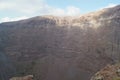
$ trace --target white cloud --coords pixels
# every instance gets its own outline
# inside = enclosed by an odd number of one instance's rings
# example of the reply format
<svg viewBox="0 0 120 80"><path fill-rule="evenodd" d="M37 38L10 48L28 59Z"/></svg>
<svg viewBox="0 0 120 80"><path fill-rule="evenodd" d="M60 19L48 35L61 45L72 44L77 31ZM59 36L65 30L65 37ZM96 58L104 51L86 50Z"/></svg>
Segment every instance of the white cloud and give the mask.
<svg viewBox="0 0 120 80"><path fill-rule="evenodd" d="M16 15L17 13L27 15L25 16L30 17L35 15L39 16L40 15L48 15L63 16L72 16L79 15L80 13L80 9L74 6L66 6L64 9L60 8L53 7L49 5L44 1L46 0L11 0L13 1L9 0L0 0L0 11L4 13L4 11L8 11L15 12ZM17 18L10 18L8 13L8 17L3 17L5 18L0 19L0 22L13 21L17 20L24 19L24 17L18 17L14 16Z"/></svg>
<svg viewBox="0 0 120 80"><path fill-rule="evenodd" d="M75 16L80 14L80 9L76 7L72 6L69 6L64 9L58 8L50 8L50 11L47 13L50 15L63 16Z"/></svg>
<svg viewBox="0 0 120 80"><path fill-rule="evenodd" d="M111 3L108 4L108 5L103 8L111 8L117 6L117 4Z"/></svg>
<svg viewBox="0 0 120 80"><path fill-rule="evenodd" d="M117 6L119 4L109 3L108 5L101 8L99 9L110 8Z"/></svg>
<svg viewBox="0 0 120 80"><path fill-rule="evenodd" d="M56 8L49 5L44 1L46 0L11 0L13 1L9 0L3 0L1 1L0 2L0 10L12 10L17 12L26 14L27 15L32 15L37 14L42 15L46 14L44 15L51 15L49 14L54 15L71 15L69 16L75 15L80 13L80 12L79 8L72 6L68 6L65 8L64 9L60 8Z"/></svg>
<svg viewBox="0 0 120 80"><path fill-rule="evenodd" d="M80 13L80 9L76 7L72 6L68 6L70 7L67 7L67 15L73 16L81 14Z"/></svg>
<svg viewBox="0 0 120 80"><path fill-rule="evenodd" d="M0 10L1 10L10 8L14 5L7 2L0 2Z"/></svg>
<svg viewBox="0 0 120 80"><path fill-rule="evenodd" d="M9 1L11 0L3 0L5 1L0 1L0 10L4 10L2 9L7 10L12 10L18 12L24 13L27 14L31 14L36 12L40 10L46 5L44 1L42 0L15 0Z"/></svg>
<svg viewBox="0 0 120 80"><path fill-rule="evenodd" d="M29 18L25 16L21 16L23 17L14 17L16 18L5 17L0 19L0 22L3 22L14 21L25 19Z"/></svg>
<svg viewBox="0 0 120 80"><path fill-rule="evenodd" d="M109 8L117 6L117 4L109 3L111 4L107 4L109 5L105 7L108 8Z"/></svg>

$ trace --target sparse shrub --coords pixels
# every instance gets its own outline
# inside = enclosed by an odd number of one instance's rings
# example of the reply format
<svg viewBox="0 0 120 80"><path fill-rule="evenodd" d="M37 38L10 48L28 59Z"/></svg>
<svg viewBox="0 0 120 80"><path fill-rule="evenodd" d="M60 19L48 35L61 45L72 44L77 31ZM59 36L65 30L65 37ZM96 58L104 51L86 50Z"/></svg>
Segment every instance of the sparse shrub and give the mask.
<svg viewBox="0 0 120 80"><path fill-rule="evenodd" d="M116 77L112 80L120 80L120 77Z"/></svg>

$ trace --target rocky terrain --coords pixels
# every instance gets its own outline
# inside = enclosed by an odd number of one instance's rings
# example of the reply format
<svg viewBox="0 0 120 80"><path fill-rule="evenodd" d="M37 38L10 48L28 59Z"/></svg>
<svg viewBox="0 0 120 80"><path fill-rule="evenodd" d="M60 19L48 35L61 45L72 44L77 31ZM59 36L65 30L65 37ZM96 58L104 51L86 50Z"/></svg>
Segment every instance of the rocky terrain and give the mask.
<svg viewBox="0 0 120 80"><path fill-rule="evenodd" d="M108 65L104 68L102 69L94 75L91 79L92 80L120 80L120 64L116 64L114 65Z"/></svg>
<svg viewBox="0 0 120 80"><path fill-rule="evenodd" d="M1 56L0 54L0 61L2 65L0 65L0 80L9 80L9 78L16 76L22 76L31 74L34 75L34 80L90 80L91 76L97 72L99 70L108 64L113 64L119 61L120 55L120 5L117 6L112 8L108 8L86 14L76 17L67 17L45 16L39 16L24 20L12 22L1 23L0 26L0 50L2 54Z"/></svg>

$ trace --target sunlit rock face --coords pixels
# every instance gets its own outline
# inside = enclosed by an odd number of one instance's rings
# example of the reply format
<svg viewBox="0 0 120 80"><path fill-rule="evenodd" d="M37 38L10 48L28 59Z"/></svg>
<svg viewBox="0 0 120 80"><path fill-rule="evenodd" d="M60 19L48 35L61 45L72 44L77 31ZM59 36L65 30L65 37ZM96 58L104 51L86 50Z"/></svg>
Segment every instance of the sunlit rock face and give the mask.
<svg viewBox="0 0 120 80"><path fill-rule="evenodd" d="M92 76L91 80L119 80L120 78L120 64L117 64L113 65L108 65L103 68L99 71L93 76Z"/></svg>
<svg viewBox="0 0 120 80"><path fill-rule="evenodd" d="M39 16L32 18L24 20L13 22L9 22L0 24L0 48L10 59L13 64L11 65L14 66L16 70L16 74L10 77L18 76L22 76L30 74L34 75L35 80L89 80L93 74L103 67L107 64L111 64L119 61L120 41L120 6L117 6L113 8L109 8L94 12L83 15L76 17L67 17L45 16ZM9 76L9 73L5 74Z"/></svg>
<svg viewBox="0 0 120 80"><path fill-rule="evenodd" d="M26 75L28 76L17 77L13 77L8 80L33 80L33 75Z"/></svg>

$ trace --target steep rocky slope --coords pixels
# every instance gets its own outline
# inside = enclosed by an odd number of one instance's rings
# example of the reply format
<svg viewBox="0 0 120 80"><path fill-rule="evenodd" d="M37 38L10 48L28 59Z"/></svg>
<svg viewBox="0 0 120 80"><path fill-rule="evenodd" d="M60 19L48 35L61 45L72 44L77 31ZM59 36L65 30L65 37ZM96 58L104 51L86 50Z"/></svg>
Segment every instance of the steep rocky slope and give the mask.
<svg viewBox="0 0 120 80"><path fill-rule="evenodd" d="M9 76L13 76L15 72L14 66L12 66L12 64L7 56L2 52L0 52L0 80L8 80L9 78Z"/></svg>
<svg viewBox="0 0 120 80"><path fill-rule="evenodd" d="M104 68L102 69L94 75L91 79L92 80L120 80L120 64L116 64L114 65L108 65Z"/></svg>
<svg viewBox="0 0 120 80"><path fill-rule="evenodd" d="M66 17L44 16L39 16L24 20L12 22L2 23L0 25L0 49L4 54L4 55L8 56L12 63L7 67L14 66L16 73L13 75L9 75L9 73L7 73L8 77L19 76L23 75L21 76L32 74L35 76L35 80L89 80L93 74L103 67L107 64L111 64L119 61L120 53L119 55L120 47L120 7L118 4L118 6L111 8L109 8L94 12L77 17ZM2 72L0 72L0 79L2 79ZM7 79L3 78L5 79L3 80L9 80Z"/></svg>

